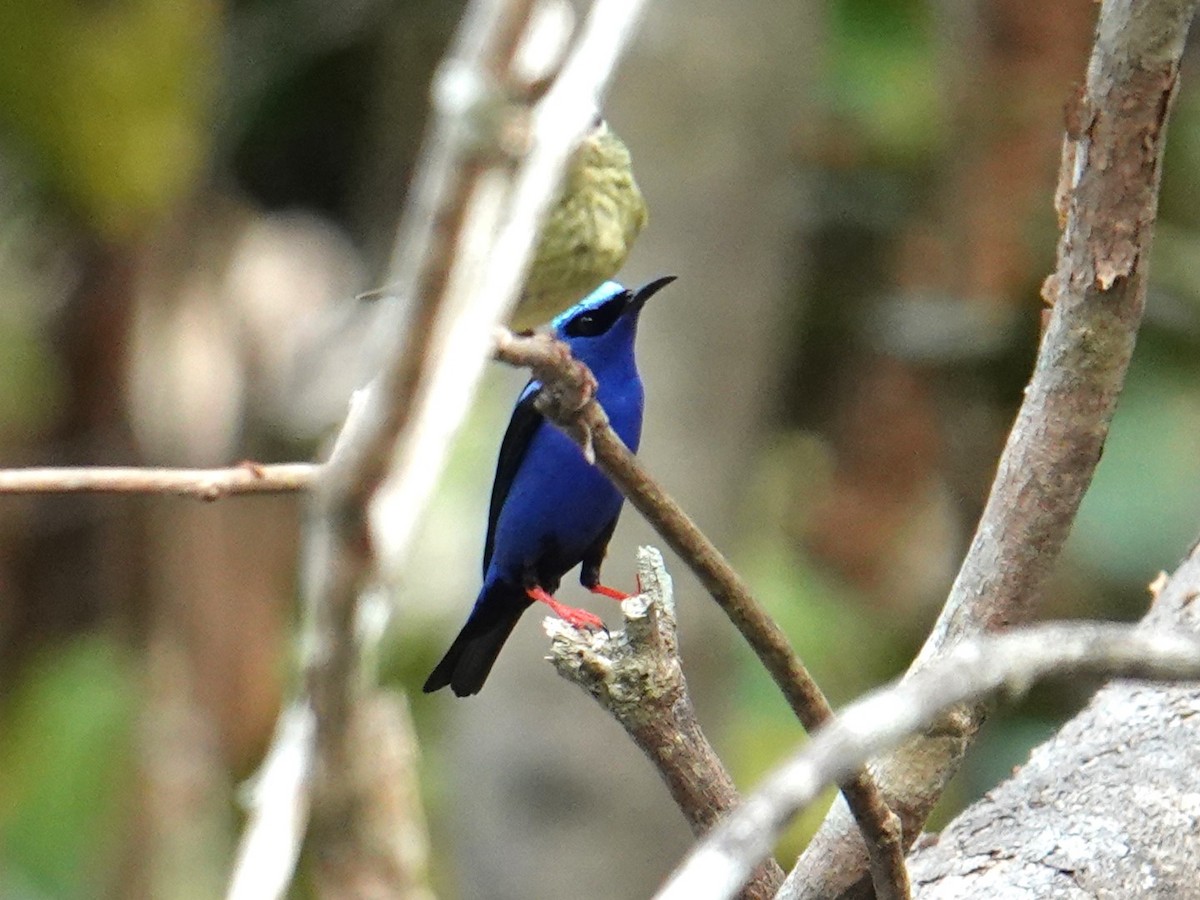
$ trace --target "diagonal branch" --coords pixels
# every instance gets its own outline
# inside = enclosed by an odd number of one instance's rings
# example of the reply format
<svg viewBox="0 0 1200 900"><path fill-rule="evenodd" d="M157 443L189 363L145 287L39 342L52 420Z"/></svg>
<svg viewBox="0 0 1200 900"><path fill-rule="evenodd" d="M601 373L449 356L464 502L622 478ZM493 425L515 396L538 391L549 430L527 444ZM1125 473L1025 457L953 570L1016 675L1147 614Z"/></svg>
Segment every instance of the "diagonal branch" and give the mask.
<svg viewBox="0 0 1200 900"><path fill-rule="evenodd" d="M734 897L753 866L766 856L792 817L816 800L823 788L922 729L930 727L953 708L999 694L1017 698L1037 682L1053 676L1121 677L1175 681L1200 679L1200 640L1190 634L1143 630L1137 626L1078 622L1040 625L963 643L917 672L850 704L802 749L764 781L746 801L691 852L657 896L662 900L703 900Z"/></svg>
<svg viewBox="0 0 1200 900"><path fill-rule="evenodd" d="M499 136L486 125L493 108L501 104L507 69L532 4L526 0L491 7L479 3L469 8L434 90L433 122L423 150L425 163L415 178L399 229L394 263L398 297L412 305L406 332L397 330L383 368L371 386L359 393L315 491L301 584L306 606L309 656L306 661L305 688L315 716L312 823L317 852L337 856L358 854L353 827L364 802L350 780L339 776L353 769L351 736L357 689L358 646L354 626L358 599L374 573L374 549L367 508L383 482L396 450L421 422L421 399L427 392L447 330L462 303L461 268L480 265L474 253L458 259L459 243L476 249L495 228L496 188L503 188L507 163L499 146Z"/></svg>
<svg viewBox="0 0 1200 900"><path fill-rule="evenodd" d="M1146 270L1155 222L1165 132L1187 31L1197 0L1104 0L1085 87L1068 113L1057 204L1062 228L1056 271L1042 289L1052 308L1034 372L1001 459L986 507L946 604L912 671L917 672L964 639L1030 620L1040 591L1063 545L1098 462L1126 374L1144 308ZM986 707L976 706L950 715L932 731L871 766L892 808L902 817L906 839L913 841L984 719ZM835 806L789 877L780 896L793 900L839 896L862 880L866 862L861 843L845 809Z"/></svg>
<svg viewBox="0 0 1200 900"><path fill-rule="evenodd" d="M606 414L594 398L594 378L584 365L573 359L567 346L545 334L517 338L503 329L496 330L497 358L510 364L532 368L533 376L546 386L543 413L594 455L597 464L696 575L758 656L806 730L812 732L833 717L829 703L779 627L754 598L746 584L720 552L670 496L650 476L609 425ZM840 786L866 840L871 864L872 880L880 900L908 897L908 884L899 824L865 770L849 774Z"/></svg>

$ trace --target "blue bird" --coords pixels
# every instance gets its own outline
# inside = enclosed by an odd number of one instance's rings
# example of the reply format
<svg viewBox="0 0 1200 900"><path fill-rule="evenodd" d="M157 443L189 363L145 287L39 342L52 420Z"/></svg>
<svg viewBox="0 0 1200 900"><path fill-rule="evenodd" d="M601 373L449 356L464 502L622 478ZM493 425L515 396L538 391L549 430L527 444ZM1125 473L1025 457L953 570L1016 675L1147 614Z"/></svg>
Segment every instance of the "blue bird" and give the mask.
<svg viewBox="0 0 1200 900"><path fill-rule="evenodd" d="M580 582L592 592L622 599L626 595L600 584L600 568L622 507L623 497L598 468L587 463L578 445L542 416L534 405L542 384L532 379L521 393L501 445L491 498L483 558L483 585L466 624L422 687L426 694L449 685L458 697L477 694L520 616L535 601L543 602L565 620L577 626L603 627L592 613L562 605L553 598L563 576L581 562ZM636 453L641 435L644 395L634 350L638 319L645 303L675 277L663 277L632 291L610 280L552 321L554 332L593 373L598 380L597 396L616 433Z"/></svg>

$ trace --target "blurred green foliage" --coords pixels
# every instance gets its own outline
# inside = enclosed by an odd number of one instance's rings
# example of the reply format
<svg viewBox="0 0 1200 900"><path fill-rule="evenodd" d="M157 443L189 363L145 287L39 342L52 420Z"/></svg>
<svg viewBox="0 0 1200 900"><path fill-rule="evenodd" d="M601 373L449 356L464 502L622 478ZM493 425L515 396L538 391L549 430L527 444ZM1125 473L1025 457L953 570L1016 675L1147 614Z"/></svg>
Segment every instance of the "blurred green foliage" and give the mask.
<svg viewBox="0 0 1200 900"><path fill-rule="evenodd" d="M206 161L211 98L214 81L220 6L212 0L107 0L93 3L76 0L8 0L0 6L0 123L44 182L92 220L100 232L113 237L126 234L172 207L190 189Z"/></svg>
<svg viewBox="0 0 1200 900"><path fill-rule="evenodd" d="M1181 367L1151 334L1139 347L1097 475L1085 499L1073 529L1070 545L1071 557L1103 581L1119 586L1128 596L1127 615L1139 616L1146 603L1145 587L1159 570L1172 571L1200 532L1200 399L1197 395L1195 363Z"/></svg>
<svg viewBox="0 0 1200 900"><path fill-rule="evenodd" d="M931 124L939 119L942 102L931 30L930 12L926 4L912 0L835 0L828 4L828 61L823 74L822 87L828 112L841 120L840 127L849 127L877 158L900 162L917 158L931 151L944 136Z"/></svg>
<svg viewBox="0 0 1200 900"><path fill-rule="evenodd" d="M37 431L44 425L57 400L59 380L56 363L35 332L35 323L29 318L0 313L0 358L6 361L0 369L0 438L16 433Z"/></svg>
<svg viewBox="0 0 1200 900"><path fill-rule="evenodd" d="M0 897L95 898L117 862L116 852L123 850L134 783L133 725L140 698L135 665L108 637L97 635L54 649L28 668L17 692L4 703L0 747Z"/></svg>

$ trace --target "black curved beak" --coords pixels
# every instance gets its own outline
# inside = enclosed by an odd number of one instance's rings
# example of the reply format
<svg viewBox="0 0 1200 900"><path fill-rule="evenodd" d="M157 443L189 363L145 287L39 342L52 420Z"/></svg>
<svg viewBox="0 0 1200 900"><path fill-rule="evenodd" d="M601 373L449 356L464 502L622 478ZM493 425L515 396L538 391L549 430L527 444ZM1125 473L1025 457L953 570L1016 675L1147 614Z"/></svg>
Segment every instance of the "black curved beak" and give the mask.
<svg viewBox="0 0 1200 900"><path fill-rule="evenodd" d="M671 275L661 277L649 282L636 290L629 304L629 307L636 310L640 310L650 298L654 296L658 291L676 280L676 276Z"/></svg>

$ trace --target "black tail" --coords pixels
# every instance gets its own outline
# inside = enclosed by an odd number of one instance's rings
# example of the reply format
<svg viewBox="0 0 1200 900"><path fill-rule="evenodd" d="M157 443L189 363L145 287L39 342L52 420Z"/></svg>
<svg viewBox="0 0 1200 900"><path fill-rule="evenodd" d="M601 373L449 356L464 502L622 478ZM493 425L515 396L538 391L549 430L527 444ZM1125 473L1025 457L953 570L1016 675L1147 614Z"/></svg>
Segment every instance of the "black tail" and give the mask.
<svg viewBox="0 0 1200 900"><path fill-rule="evenodd" d="M500 582L487 589L487 593L481 597L467 622L423 686L423 692L429 693L450 685L456 696L462 697L479 693L503 646L521 615L531 602L522 591Z"/></svg>

